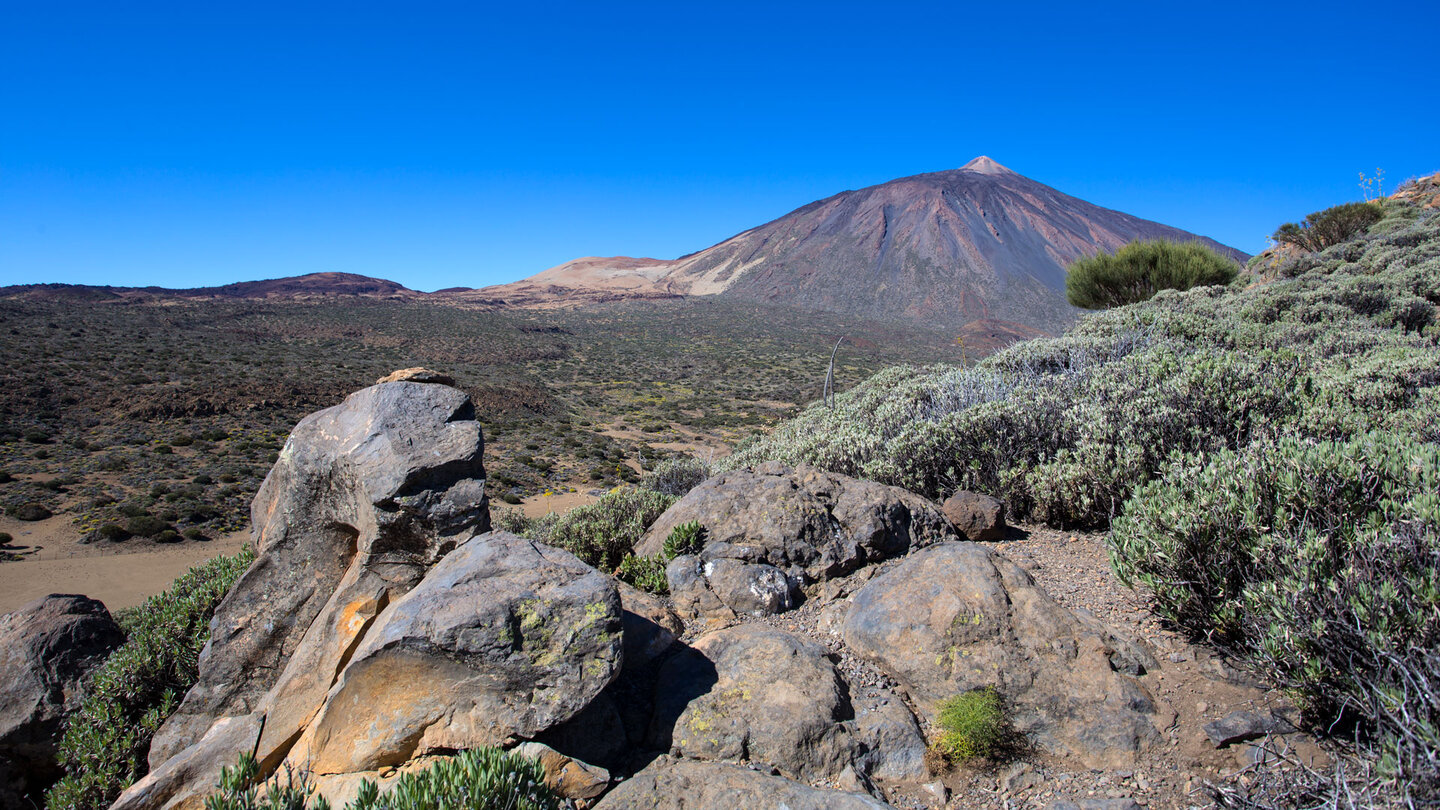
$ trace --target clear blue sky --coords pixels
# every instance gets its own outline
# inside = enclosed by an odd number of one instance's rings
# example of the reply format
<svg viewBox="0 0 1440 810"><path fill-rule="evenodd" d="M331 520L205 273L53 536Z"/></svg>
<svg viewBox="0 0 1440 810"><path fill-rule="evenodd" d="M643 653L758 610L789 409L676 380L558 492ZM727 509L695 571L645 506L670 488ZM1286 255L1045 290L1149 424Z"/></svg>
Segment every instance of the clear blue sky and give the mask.
<svg viewBox="0 0 1440 810"><path fill-rule="evenodd" d="M1020 3L510 3L84 3L0 1L0 284L39 282L196 286L327 270L386 277L418 289L505 283L581 255L675 256L705 247L818 198L911 174L954 168L980 153L1072 195L1257 251L1277 224L1360 195L1357 172L1384 168L1388 184L1440 168L1440 95L1436 79L1440 2Z"/></svg>

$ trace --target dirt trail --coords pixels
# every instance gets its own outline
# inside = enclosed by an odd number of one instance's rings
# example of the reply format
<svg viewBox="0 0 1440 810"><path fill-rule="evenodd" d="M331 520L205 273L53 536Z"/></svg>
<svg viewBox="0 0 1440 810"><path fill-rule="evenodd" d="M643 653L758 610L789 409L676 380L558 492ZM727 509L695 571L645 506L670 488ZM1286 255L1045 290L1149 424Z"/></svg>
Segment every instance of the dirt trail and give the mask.
<svg viewBox="0 0 1440 810"><path fill-rule="evenodd" d="M111 611L132 606L169 587L173 580L190 568L217 556L237 553L248 541L248 532L237 532L201 542L187 540L176 544L159 544L134 538L123 543L82 544L67 516L59 516L29 524L0 516L0 530L13 535L10 551L23 555L20 561L0 562L0 614L13 610L38 597L53 593L83 594L101 600Z"/></svg>

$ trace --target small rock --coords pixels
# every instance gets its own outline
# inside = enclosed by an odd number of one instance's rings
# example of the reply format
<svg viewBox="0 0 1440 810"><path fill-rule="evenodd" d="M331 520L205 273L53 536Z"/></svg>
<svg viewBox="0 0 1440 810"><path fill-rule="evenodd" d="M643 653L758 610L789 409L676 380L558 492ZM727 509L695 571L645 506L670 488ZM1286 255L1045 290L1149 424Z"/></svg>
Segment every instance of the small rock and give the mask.
<svg viewBox="0 0 1440 810"><path fill-rule="evenodd" d="M958 491L943 503L941 510L954 526L971 541L990 541L1003 539L1005 535L1005 505L1003 501L987 495L966 491Z"/></svg>
<svg viewBox="0 0 1440 810"><path fill-rule="evenodd" d="M587 800L596 798L603 794L610 784L610 774L606 770L566 756L543 744L528 741L515 749L517 754L538 759L545 773L545 784L563 798Z"/></svg>
<svg viewBox="0 0 1440 810"><path fill-rule="evenodd" d="M1293 732L1295 728L1290 722L1272 712L1259 713L1246 710L1234 712L1219 720L1203 725L1204 732L1218 749L1232 744L1262 737L1268 734Z"/></svg>
<svg viewBox="0 0 1440 810"><path fill-rule="evenodd" d="M1089 798L1077 800L1059 800L1050 804L1047 810L1139 810L1140 806L1132 798L1126 797L1101 799Z"/></svg>
<svg viewBox="0 0 1440 810"><path fill-rule="evenodd" d="M1208 711L1209 707L1208 703L1204 701L1197 702L1195 707L1198 714L1204 714Z"/></svg>
<svg viewBox="0 0 1440 810"><path fill-rule="evenodd" d="M405 381L411 382L436 384L454 386L455 380L451 376L420 367L414 367L395 371L377 380L376 384Z"/></svg>
<svg viewBox="0 0 1440 810"><path fill-rule="evenodd" d="M949 789L939 780L921 785L922 789L927 796L934 801L935 806L944 806L949 797Z"/></svg>
<svg viewBox="0 0 1440 810"><path fill-rule="evenodd" d="M999 781L1001 789L1009 793L1020 793L1043 784L1044 780L1041 776L1035 773L1031 765L1027 763L1017 763L1007 770L1001 777Z"/></svg>

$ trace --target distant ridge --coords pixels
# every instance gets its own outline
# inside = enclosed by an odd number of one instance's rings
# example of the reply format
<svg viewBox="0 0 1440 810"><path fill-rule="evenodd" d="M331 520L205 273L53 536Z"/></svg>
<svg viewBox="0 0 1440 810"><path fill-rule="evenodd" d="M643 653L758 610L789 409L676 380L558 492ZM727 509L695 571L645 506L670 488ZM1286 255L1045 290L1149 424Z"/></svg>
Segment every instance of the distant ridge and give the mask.
<svg viewBox="0 0 1440 810"><path fill-rule="evenodd" d="M423 295L396 282L347 273L333 272L321 272L292 277L243 282L211 287L175 289L154 286L138 287L96 286L60 284L37 284L0 287L0 297L40 297L94 300L123 300L148 297L242 299L286 298L299 299L330 296L407 297Z"/></svg>

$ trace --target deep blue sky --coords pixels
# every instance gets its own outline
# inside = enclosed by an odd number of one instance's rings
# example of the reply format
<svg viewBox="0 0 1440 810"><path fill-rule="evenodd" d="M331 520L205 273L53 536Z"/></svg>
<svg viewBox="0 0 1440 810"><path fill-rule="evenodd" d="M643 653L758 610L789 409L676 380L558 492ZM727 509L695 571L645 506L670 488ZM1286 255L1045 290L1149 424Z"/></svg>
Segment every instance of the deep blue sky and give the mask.
<svg viewBox="0 0 1440 810"><path fill-rule="evenodd" d="M1388 184L1440 169L1440 96L1434 40L1440 13L1436 2L1172 3L727 3L451 4L80 3L0 1L0 284L56 281L97 284L195 286L334 270L389 278L419 289L500 284L585 254L675 258L838 191L961 165L978 154L1091 202L1198 232L1253 253L1279 223L1360 195L1357 172L1384 168Z"/></svg>

